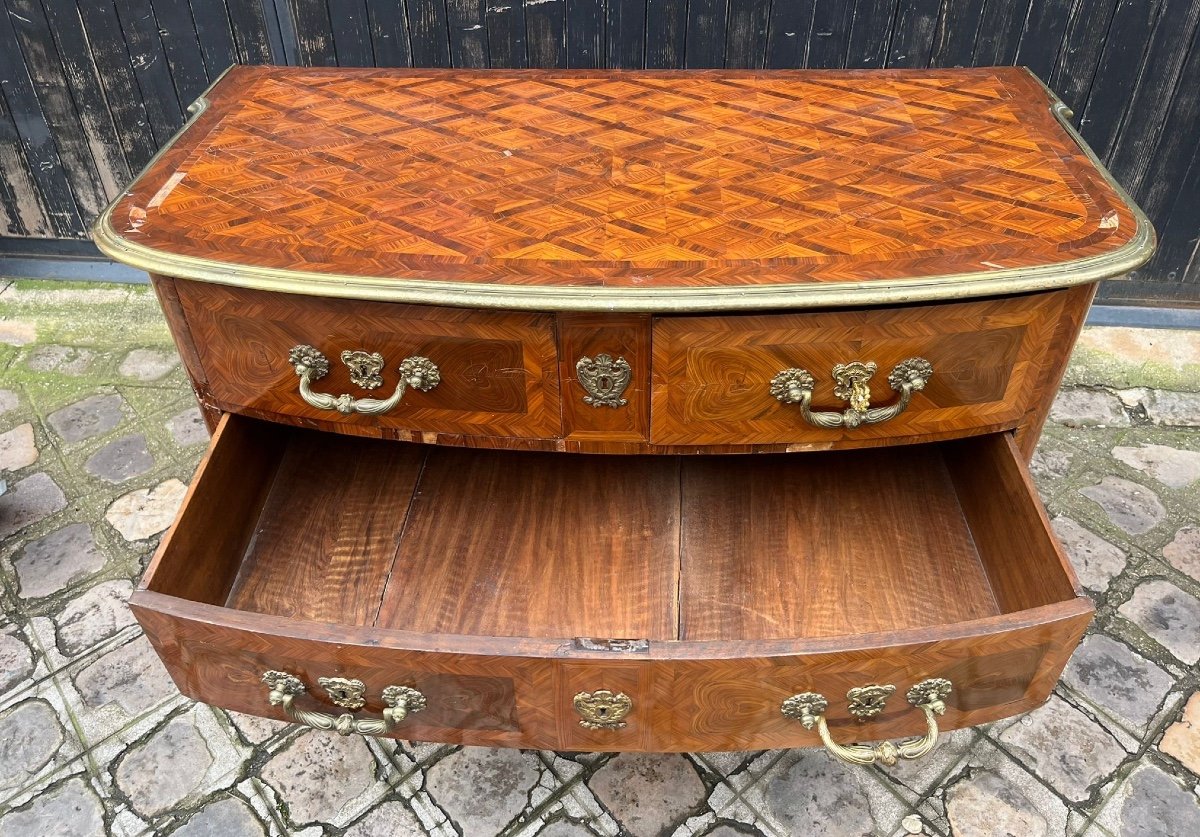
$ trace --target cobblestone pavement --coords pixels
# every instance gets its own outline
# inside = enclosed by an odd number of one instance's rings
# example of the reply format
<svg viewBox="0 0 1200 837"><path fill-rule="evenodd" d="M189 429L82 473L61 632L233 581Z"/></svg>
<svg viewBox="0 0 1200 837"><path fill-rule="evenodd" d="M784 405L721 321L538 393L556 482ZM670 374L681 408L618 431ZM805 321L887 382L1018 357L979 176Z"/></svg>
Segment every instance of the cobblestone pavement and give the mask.
<svg viewBox="0 0 1200 837"><path fill-rule="evenodd" d="M472 748L338 737L197 705L178 695L123 603L170 520L207 439L153 298L146 288L0 282L0 475L10 487L0 501L0 835L356 835L743 835L1200 835L1200 674L1200 366L1200 333L1088 329L1033 464L1036 478L1054 523L1098 608L1097 619L1048 704L1022 718L952 734L926 759L889 769L847 769L817 750L675 755L579 755Z"/></svg>

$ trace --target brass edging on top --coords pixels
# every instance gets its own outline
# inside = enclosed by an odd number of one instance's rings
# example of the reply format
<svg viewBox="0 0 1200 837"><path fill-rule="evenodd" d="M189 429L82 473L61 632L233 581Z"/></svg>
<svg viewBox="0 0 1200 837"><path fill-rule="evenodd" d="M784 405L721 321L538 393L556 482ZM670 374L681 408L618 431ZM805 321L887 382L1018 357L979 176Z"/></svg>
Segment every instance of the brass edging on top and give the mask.
<svg viewBox="0 0 1200 837"><path fill-rule="evenodd" d="M667 313L827 307L964 299L1062 288L1119 276L1144 264L1155 251L1155 234L1148 219L1069 122L1071 110L1031 71L1030 76L1047 91L1052 114L1134 216L1137 230L1130 241L1111 252L1055 264L884 281L815 283L761 286L638 288L595 288L505 285L336 274L244 265L165 252L129 240L114 230L111 216L116 205L128 195L128 189L111 201L93 225L92 238L99 249L112 259L149 273L259 290L326 297L421 304L518 310ZM233 67L222 73L190 107L188 119L134 179L139 180L201 116L209 106L207 95Z"/></svg>

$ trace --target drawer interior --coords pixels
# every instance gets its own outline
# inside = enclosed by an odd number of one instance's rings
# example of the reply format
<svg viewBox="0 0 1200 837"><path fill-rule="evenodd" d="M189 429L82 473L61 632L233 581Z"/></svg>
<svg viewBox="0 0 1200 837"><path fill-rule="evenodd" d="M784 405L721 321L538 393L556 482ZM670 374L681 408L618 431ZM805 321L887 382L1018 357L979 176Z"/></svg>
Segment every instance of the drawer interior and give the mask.
<svg viewBox="0 0 1200 837"><path fill-rule="evenodd" d="M712 640L815 638L930 627L1010 613L1075 598L1075 584L1009 436L998 434L926 445L804 454L668 457L617 457L443 448L323 433L226 415L184 507L143 583L151 591L233 609L324 622L476 636Z"/></svg>

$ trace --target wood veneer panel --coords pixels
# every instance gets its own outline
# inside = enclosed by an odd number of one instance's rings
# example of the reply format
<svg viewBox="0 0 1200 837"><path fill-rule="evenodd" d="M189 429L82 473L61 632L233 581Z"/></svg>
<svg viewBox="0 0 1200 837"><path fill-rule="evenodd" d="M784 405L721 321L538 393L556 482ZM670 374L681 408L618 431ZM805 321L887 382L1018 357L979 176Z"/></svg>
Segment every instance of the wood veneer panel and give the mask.
<svg viewBox="0 0 1200 837"><path fill-rule="evenodd" d="M140 584L141 588L199 602L222 603L235 577L250 534L261 512L288 434L281 434L267 424L225 414L219 421L208 451L195 473L173 525L161 542Z"/></svg>
<svg viewBox="0 0 1200 837"><path fill-rule="evenodd" d="M198 350L192 337L176 286L176 280L170 277L151 274L151 282L173 338L210 434L215 430L221 416L221 411L213 406L208 384Z"/></svg>
<svg viewBox="0 0 1200 837"><path fill-rule="evenodd" d="M304 431L291 431L273 485L226 606L231 608L333 623L371 625L378 611L381 592L403 530L405 516L427 449L419 446Z"/></svg>
<svg viewBox="0 0 1200 837"><path fill-rule="evenodd" d="M413 500L405 534L383 597L377 625L409 630L497 636L584 637L663 640L677 637L676 591L678 587L679 485L677 461L658 458L618 458L433 449Z"/></svg>
<svg viewBox="0 0 1200 837"><path fill-rule="evenodd" d="M763 643L748 643L757 651L724 661L681 659L675 667L671 693L659 704L670 709L659 717L671 730L658 738L678 750L736 750L788 746L819 746L818 741L798 737L798 724L780 715L781 701L801 691L818 691L831 699L827 718L836 741L875 740L921 733L923 717L902 699L908 687L928 677L947 677L955 686L938 726L945 732L1034 709L1044 703L1091 619L1092 605L1086 598L1076 598L1039 609L944 627L822 640L801 640L779 655L765 656ZM844 696L849 689L871 683L895 684L898 692L882 714L865 724L850 716Z"/></svg>
<svg viewBox="0 0 1200 837"><path fill-rule="evenodd" d="M935 446L806 456L685 459L683 470L681 636L689 640L725 640L839 636L922 627L986 617L999 613L951 480Z"/></svg>
<svg viewBox="0 0 1200 837"><path fill-rule="evenodd" d="M378 713L381 689L393 683L412 683L426 693L431 705L394 730L393 737L452 743L547 749L685 751L819 746L816 735L779 715L780 701L797 691L816 690L831 696L830 724L859 740L921 734L922 716L898 700L868 725L851 722L838 695L869 682L891 682L903 689L926 676L949 676L956 686L939 726L947 730L993 721L1043 704L1090 619L1091 603L1081 598L1026 612L957 625L854 637L776 641L653 643L645 654L583 652L559 639L486 638L414 633L382 628L320 624L199 604L140 590L130 604L181 691L193 698L232 710L287 720L281 709L268 705L260 674L267 669L287 669L313 685L320 676L358 677L368 684L368 713ZM593 735L576 724L569 700L576 691L610 685L634 698L636 718L615 736ZM311 707L341 713L314 690L304 701Z"/></svg>
<svg viewBox="0 0 1200 837"><path fill-rule="evenodd" d="M237 67L208 95L212 105L114 208L110 236L170 255L252 267L397 280L423 279L491 285L608 288L854 284L961 273L983 280L1000 268L1048 265L1119 250L1137 235L1134 214L1050 111L1051 99L1034 77L1018 68L810 72L717 71L681 73Z"/></svg>
<svg viewBox="0 0 1200 837"><path fill-rule="evenodd" d="M559 375L553 315L490 311L319 298L234 288L182 280L174 284L201 358L212 399L232 412L253 409L269 414L357 427L510 436L556 437L560 434ZM384 415L343 414L311 407L302 400L288 352L298 344L312 344L329 359L329 374L312 385L315 391L383 399L395 389L401 360L414 354L428 357L440 368L441 382L427 393L409 388L400 404ZM346 349L379 353L384 357L383 386L369 392L353 384L339 354Z"/></svg>
<svg viewBox="0 0 1200 837"><path fill-rule="evenodd" d="M651 360L650 349L650 318L646 316L583 314L563 314L558 316L558 331L564 438L572 442L645 442L649 437ZM593 359L604 353L615 359L624 358L631 368L631 381L621 397L628 403L620 407L592 406L582 400L588 394L579 382L576 364L583 356Z"/></svg>
<svg viewBox="0 0 1200 837"><path fill-rule="evenodd" d="M1037 388L1037 394L1030 404L1026 415L1016 430L1015 438L1025 463L1030 461L1066 371L1073 348L1083 327L1099 283L1094 283L1065 290L1059 294L1063 301L1058 324L1041 362L1040 383Z"/></svg>
<svg viewBox="0 0 1200 837"><path fill-rule="evenodd" d="M655 318L653 330L654 377L651 440L659 445L813 442L839 443L859 440L1016 426L1035 406L1054 397L1044 388L1044 357L1063 362L1054 345L1060 314L1071 291L1057 291L1030 295L936 305L739 316L688 316ZM777 373L792 366L807 369L815 379L813 410L842 410L846 404L834 394L833 366L852 361L875 362L879 368L870 383L872 405L887 405L898 398L886 381L890 372L900 361L919 356L931 362L935 371L925 389L915 394L905 412L887 422L850 428L818 428L805 421L796 405L781 404L770 393L770 382Z"/></svg>
<svg viewBox="0 0 1200 837"><path fill-rule="evenodd" d="M963 507L997 600L1006 612L1028 609L1079 596L1074 573L1055 536L1015 442L1007 433L954 442L944 448L947 466L960 495Z"/></svg>

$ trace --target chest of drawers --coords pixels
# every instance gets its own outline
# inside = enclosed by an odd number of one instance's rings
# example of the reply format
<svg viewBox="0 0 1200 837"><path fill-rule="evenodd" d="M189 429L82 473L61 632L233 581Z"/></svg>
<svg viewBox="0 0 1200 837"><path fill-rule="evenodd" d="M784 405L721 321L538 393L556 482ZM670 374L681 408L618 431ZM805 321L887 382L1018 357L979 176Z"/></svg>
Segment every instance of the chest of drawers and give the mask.
<svg viewBox="0 0 1200 837"><path fill-rule="evenodd" d="M1151 255L1153 230L1066 123L1064 106L1024 71L590 73L235 68L196 104L189 124L96 224L96 241L111 256L149 271L214 438L179 515L130 603L182 692L215 705L337 731L473 744L576 750L712 750L821 745L857 764L920 757L943 729L982 724L1044 702L1093 613L1051 532L1026 467L1098 280L1130 270Z"/></svg>

